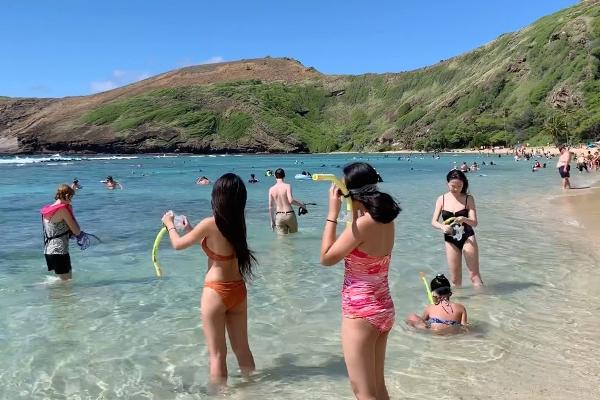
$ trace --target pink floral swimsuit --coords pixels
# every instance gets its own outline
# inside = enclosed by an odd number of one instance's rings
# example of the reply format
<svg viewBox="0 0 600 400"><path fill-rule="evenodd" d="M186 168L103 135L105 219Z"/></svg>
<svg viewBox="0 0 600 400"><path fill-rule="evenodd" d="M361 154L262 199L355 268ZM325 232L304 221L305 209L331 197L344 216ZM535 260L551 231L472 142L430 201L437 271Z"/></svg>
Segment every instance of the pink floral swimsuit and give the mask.
<svg viewBox="0 0 600 400"><path fill-rule="evenodd" d="M345 259L345 274L342 292L342 315L347 318L364 318L381 332L388 332L394 324L395 314L394 305L389 292L388 279L388 273L391 256L373 257L355 248Z"/></svg>

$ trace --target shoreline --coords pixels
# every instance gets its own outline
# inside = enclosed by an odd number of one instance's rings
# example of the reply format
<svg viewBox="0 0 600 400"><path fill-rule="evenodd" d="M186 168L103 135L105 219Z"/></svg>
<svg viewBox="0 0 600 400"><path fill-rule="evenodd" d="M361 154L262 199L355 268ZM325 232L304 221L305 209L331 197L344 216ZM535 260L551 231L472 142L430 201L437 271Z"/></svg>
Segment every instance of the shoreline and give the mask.
<svg viewBox="0 0 600 400"><path fill-rule="evenodd" d="M381 154L385 155L396 154L454 154L477 155L514 155L517 149L510 147L500 147L492 149L488 148L482 149L467 148L447 149L440 151L432 151L400 149L396 150L376 151L358 151L308 152L252 152L248 151L230 152L223 152L219 151L200 153L178 152L105 153L87 152L72 152L68 150L30 153L0 153L0 158L13 157L35 157L50 156L58 154L62 156L81 157L108 156L158 156L162 155L175 156L214 155L267 155L271 156L290 155L334 155L357 154ZM553 155L559 155L558 147L553 145L543 146L522 147L527 153L538 154L549 153ZM570 150L577 155L581 153L585 154L589 151L595 152L599 147L589 148L581 144L576 147L570 147Z"/></svg>

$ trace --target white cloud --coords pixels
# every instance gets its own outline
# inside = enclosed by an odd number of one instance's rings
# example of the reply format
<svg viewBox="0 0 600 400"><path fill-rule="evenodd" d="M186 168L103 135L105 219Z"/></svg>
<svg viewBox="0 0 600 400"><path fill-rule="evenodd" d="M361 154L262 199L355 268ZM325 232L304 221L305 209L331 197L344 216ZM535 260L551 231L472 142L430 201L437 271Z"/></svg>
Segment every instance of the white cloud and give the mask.
<svg viewBox="0 0 600 400"><path fill-rule="evenodd" d="M114 69L108 78L103 80L93 81L90 84L90 93L97 93L110 90L148 78L152 76L150 73L143 71L133 71L122 69ZM185 59L178 63L176 67L181 68L189 66L211 64L224 62L226 60L221 56L212 56L211 58L196 62L191 59Z"/></svg>
<svg viewBox="0 0 600 400"><path fill-rule="evenodd" d="M225 61L223 57L219 56L215 56L203 61L201 61L198 63L199 65L208 64L220 63L224 61Z"/></svg>
<svg viewBox="0 0 600 400"><path fill-rule="evenodd" d="M96 93L110 90L114 89L119 86L114 82L109 80L105 81L97 81L91 82L90 87L92 93Z"/></svg>
<svg viewBox="0 0 600 400"><path fill-rule="evenodd" d="M136 82L139 81L149 78L153 75L150 74L145 72L136 76L134 81Z"/></svg>
<svg viewBox="0 0 600 400"><path fill-rule="evenodd" d="M127 75L127 71L124 70L120 70L118 69L113 71L113 77L118 78L119 78L123 77Z"/></svg>
<svg viewBox="0 0 600 400"><path fill-rule="evenodd" d="M148 78L152 75L148 72L132 71L119 69L115 69L111 74L110 78L105 80L94 81L90 83L90 89L91 93L96 93L110 90Z"/></svg>
<svg viewBox="0 0 600 400"><path fill-rule="evenodd" d="M201 65L219 63L226 61L223 57L219 56L214 56L207 59L200 61L194 61L194 60L190 58L186 58L176 63L176 67L178 68L182 68L197 65Z"/></svg>
<svg viewBox="0 0 600 400"><path fill-rule="evenodd" d="M191 60L192 59L187 58L176 63L176 67L178 68L182 68L192 66L196 64Z"/></svg>

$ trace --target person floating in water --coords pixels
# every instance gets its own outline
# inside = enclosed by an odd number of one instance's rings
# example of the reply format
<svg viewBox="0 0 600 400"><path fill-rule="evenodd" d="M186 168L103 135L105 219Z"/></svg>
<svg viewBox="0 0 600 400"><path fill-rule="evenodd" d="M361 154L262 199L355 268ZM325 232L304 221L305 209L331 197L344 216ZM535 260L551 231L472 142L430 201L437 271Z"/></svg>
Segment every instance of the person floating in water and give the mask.
<svg viewBox="0 0 600 400"><path fill-rule="evenodd" d="M251 174L250 175L250 180L249 178L248 183L258 183L259 181L255 176L255 174L253 173Z"/></svg>
<svg viewBox="0 0 600 400"><path fill-rule="evenodd" d="M201 185L206 185L210 184L210 181L206 176L202 176L196 179L196 184Z"/></svg>
<svg viewBox="0 0 600 400"><path fill-rule="evenodd" d="M112 176L108 176L104 182L106 188L110 190L113 190L117 188L118 187L119 189L123 189L122 185L117 181L114 180Z"/></svg>
<svg viewBox="0 0 600 400"><path fill-rule="evenodd" d="M541 163L537 160L536 160L532 167L532 172L534 172L542 168L542 167Z"/></svg>
<svg viewBox="0 0 600 400"><path fill-rule="evenodd" d="M293 198L291 185L284 182L285 172L282 168L278 168L275 172L276 182L269 190L268 206L271 228L281 234L296 233L298 229L297 219L294 211L291 205L296 205L300 207L306 208L304 203Z"/></svg>
<svg viewBox="0 0 600 400"><path fill-rule="evenodd" d="M75 190L68 185L63 184L59 186L55 195L55 203L44 206L40 211L42 216L42 225L44 240L44 253L48 269L48 271L53 271L63 282L72 279L72 270L69 252L69 239L70 235L79 235L81 230L75 218L71 204L72 199L75 194Z"/></svg>
<svg viewBox="0 0 600 400"><path fill-rule="evenodd" d="M78 190L83 188L80 184L78 178L74 178L73 181L70 186L73 190Z"/></svg>
<svg viewBox="0 0 600 400"><path fill-rule="evenodd" d="M430 288L435 303L428 305L421 316L414 314L409 315L407 319L408 324L420 329L443 330L451 327L466 326L468 322L466 309L462 304L450 302L450 298L452 294L450 283L446 277L442 274L438 274L430 283Z"/></svg>

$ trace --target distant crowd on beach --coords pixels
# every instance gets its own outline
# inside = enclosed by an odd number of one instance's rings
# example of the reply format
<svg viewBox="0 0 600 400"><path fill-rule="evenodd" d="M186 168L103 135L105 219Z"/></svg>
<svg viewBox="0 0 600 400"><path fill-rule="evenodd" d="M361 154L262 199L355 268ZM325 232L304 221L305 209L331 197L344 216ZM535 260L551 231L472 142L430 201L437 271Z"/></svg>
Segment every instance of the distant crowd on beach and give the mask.
<svg viewBox="0 0 600 400"><path fill-rule="evenodd" d="M558 157L556 165L558 173L561 178L561 187L564 189L571 189L570 174L572 160L576 161L576 167L581 174L584 170L587 172L600 171L600 151L597 144L592 143L585 146L574 147L570 147L566 145L561 145L555 150L546 150L545 147L529 149L525 146L519 146L514 149L514 157L515 161L536 159L532 167L532 172L546 167L546 163L541 164L539 158L551 159Z"/></svg>

